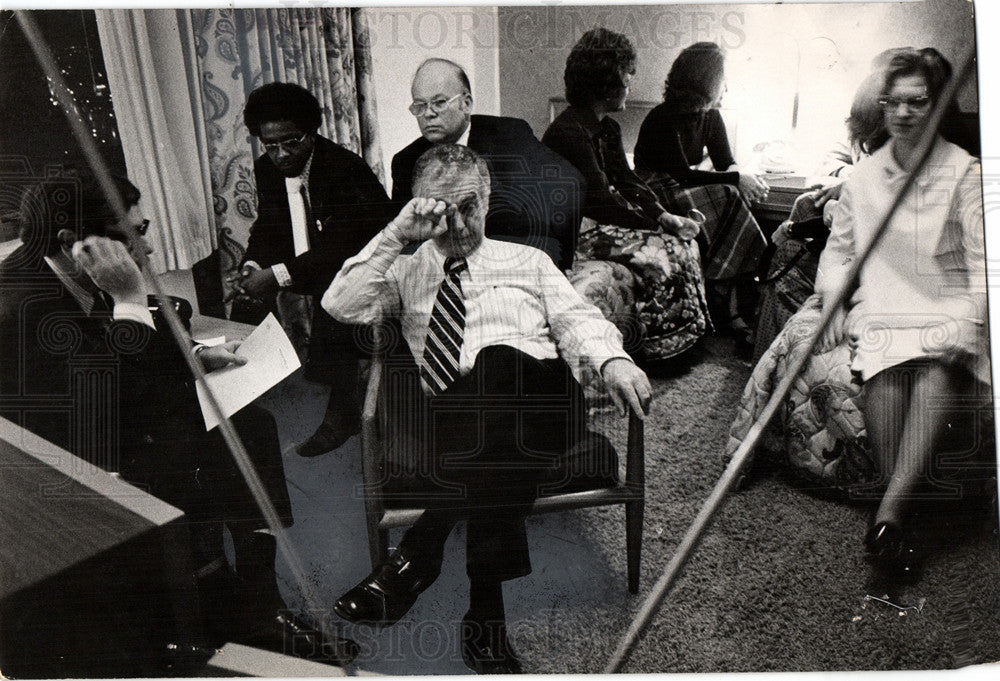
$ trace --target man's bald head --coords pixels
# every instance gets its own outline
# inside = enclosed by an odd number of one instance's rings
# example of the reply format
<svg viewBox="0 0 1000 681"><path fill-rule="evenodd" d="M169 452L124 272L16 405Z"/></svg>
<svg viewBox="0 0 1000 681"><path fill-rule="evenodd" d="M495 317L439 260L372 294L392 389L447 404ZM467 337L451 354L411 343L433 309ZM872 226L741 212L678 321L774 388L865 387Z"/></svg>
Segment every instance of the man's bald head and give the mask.
<svg viewBox="0 0 1000 681"><path fill-rule="evenodd" d="M453 61L442 58L428 58L419 65L414 75L414 80L424 71L428 70L437 74L450 76L454 81L457 87L466 92L471 93L471 83L465 71L460 65Z"/></svg>
<svg viewBox="0 0 1000 681"><path fill-rule="evenodd" d="M411 93L414 105L419 112L416 116L421 133L425 139L436 144L456 142L468 128L473 104L469 78L462 67L448 59L432 58L423 62L416 71L411 86Z"/></svg>

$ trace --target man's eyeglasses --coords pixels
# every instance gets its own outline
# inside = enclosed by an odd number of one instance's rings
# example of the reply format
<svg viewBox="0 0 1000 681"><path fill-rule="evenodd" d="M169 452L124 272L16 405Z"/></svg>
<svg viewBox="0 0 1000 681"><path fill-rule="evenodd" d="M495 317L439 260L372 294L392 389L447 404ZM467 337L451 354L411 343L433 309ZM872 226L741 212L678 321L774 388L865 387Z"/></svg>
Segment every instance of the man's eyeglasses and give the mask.
<svg viewBox="0 0 1000 681"><path fill-rule="evenodd" d="M408 109L412 116L419 117L425 114L429 109L432 113L437 114L441 112L444 108L457 99L466 95L466 93L461 93L449 98L440 97L429 102L417 101L412 102Z"/></svg>
<svg viewBox="0 0 1000 681"><path fill-rule="evenodd" d="M268 152L276 152L282 149L282 148L288 151L293 151L305 143L309 133L303 133L300 137L283 140L275 142L264 142L263 145L264 149Z"/></svg>
<svg viewBox="0 0 1000 681"><path fill-rule="evenodd" d="M887 112L895 112L901 104L905 104L909 111L919 113L924 111L931 105L931 99L926 95L909 98L885 97L879 99L879 105Z"/></svg>
<svg viewBox="0 0 1000 681"><path fill-rule="evenodd" d="M132 225L133 233L128 232L128 230L120 227L109 228L104 236L114 241L117 241L127 246L129 246L135 235L142 237L146 236L150 223L150 219L143 219L141 223Z"/></svg>

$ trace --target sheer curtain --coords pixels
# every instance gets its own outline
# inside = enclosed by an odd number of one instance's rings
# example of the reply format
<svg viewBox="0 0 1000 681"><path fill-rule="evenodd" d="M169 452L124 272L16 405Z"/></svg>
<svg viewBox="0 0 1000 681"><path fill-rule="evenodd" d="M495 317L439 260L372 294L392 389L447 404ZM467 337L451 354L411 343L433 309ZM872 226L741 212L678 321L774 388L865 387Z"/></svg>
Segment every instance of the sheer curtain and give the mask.
<svg viewBox="0 0 1000 681"><path fill-rule="evenodd" d="M143 193L143 208L152 221L148 238L155 249L150 261L156 270L187 268L211 253L217 244L212 183L205 126L193 50L194 44L188 10L125 10L96 10L97 23L129 176Z"/></svg>
<svg viewBox="0 0 1000 681"><path fill-rule="evenodd" d="M129 174L143 192L145 208L157 225L149 231L156 251L154 263L160 269L186 268L218 247L224 272L240 260L256 213L253 159L264 151L243 126L242 113L249 92L266 82L295 82L314 93L325 111L321 134L362 156L384 182L384 176L378 134L369 35L364 10L345 8L286 9L97 10L98 25Z"/></svg>

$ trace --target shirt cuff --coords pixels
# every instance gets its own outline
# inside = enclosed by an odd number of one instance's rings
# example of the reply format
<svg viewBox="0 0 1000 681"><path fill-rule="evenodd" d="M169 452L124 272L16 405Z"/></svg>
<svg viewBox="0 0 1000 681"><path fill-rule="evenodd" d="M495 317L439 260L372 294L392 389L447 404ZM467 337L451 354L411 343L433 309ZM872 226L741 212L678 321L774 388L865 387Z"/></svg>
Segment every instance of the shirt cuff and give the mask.
<svg viewBox="0 0 1000 681"><path fill-rule="evenodd" d="M598 371L600 377L603 381L603 372L606 365L611 361L617 359L623 359L633 364L634 364L634 360L626 354L621 354L608 357L602 361L595 362L595 367Z"/></svg>
<svg viewBox="0 0 1000 681"><path fill-rule="evenodd" d="M155 330L156 328L151 313L147 307L136 303L123 302L125 303L115 303L112 315L114 320L119 321L132 321L142 323Z"/></svg>
<svg viewBox="0 0 1000 681"><path fill-rule="evenodd" d="M282 263L277 263L279 264L272 265L271 268L279 287L285 288L292 285L292 279L287 269L286 265Z"/></svg>
<svg viewBox="0 0 1000 681"><path fill-rule="evenodd" d="M262 269L262 266L254 260L249 260L242 264L241 269L249 268L254 270L258 270Z"/></svg>

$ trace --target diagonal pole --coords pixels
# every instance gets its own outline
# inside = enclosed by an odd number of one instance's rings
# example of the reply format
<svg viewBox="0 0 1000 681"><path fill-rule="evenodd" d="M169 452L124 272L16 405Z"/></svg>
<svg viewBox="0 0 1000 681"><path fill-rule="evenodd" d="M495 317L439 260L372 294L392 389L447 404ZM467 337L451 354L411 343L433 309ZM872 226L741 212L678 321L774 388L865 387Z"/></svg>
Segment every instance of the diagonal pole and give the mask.
<svg viewBox="0 0 1000 681"><path fill-rule="evenodd" d="M304 597L308 612L322 612L316 593L306 576L299 556L292 546L277 511L238 434L230 420L223 415L218 400L207 383L204 370L191 352L187 351L190 341L170 300L163 291L156 277L149 272L148 264L143 253L140 269L149 288L157 297L171 334L196 381L202 380L209 407L218 420L221 435L263 516L268 528L275 536L278 549L288 564L294 580ZM52 81L55 94L87 161L103 191L119 219L125 217L125 211L107 166L83 123L75 113L77 109L56 62L28 11L20 10L15 15L43 70ZM352 676L354 671L345 666L345 672Z"/></svg>
<svg viewBox="0 0 1000 681"><path fill-rule="evenodd" d="M616 673L620 670L640 637L646 629L709 526L715 514L739 480L752 459L751 455L764 431L788 393L836 311L845 303L853 291L860 272L873 250L881 240L893 216L929 158L948 104L954 97L974 64L975 48L973 44L962 57L959 68L953 75L939 97L925 125L916 149L916 161L880 223L867 249L854 261L843 284L834 297L834 304L826 305L815 330L808 340L805 351L795 356L783 378L775 389L760 415L754 423L679 544L673 556L615 650L602 673Z"/></svg>

